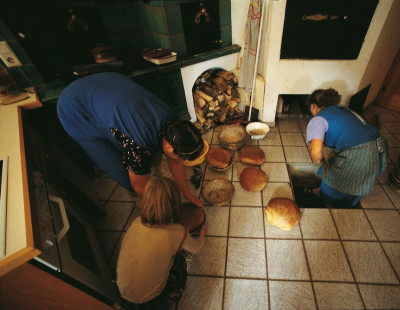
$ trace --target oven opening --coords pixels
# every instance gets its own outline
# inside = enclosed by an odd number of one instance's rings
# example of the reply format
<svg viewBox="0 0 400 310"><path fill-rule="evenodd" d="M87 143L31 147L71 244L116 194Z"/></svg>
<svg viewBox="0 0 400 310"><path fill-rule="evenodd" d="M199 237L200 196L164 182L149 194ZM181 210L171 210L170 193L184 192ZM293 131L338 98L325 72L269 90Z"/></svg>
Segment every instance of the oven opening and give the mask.
<svg viewBox="0 0 400 310"><path fill-rule="evenodd" d="M289 173L290 178L292 183L293 191L296 203L301 208L325 208L329 207L332 208L332 206L328 206L319 195L319 190L322 180L321 175L317 173L320 167L317 163L292 163L287 165ZM352 209L362 209L361 204L359 203ZM333 208L339 208L338 206Z"/></svg>
<svg viewBox="0 0 400 310"><path fill-rule="evenodd" d="M278 96L277 115L278 118L297 117L301 118L306 117L313 117L306 103L307 97L308 99L309 94L294 94L296 95L288 94L282 94Z"/></svg>
<svg viewBox="0 0 400 310"><path fill-rule="evenodd" d="M293 190L296 202L300 208L324 208L325 205L321 197L318 196L318 192L321 182L321 176L317 174L318 168L319 170L319 165L312 163L295 163L291 164L288 164L288 169L290 177L292 182Z"/></svg>

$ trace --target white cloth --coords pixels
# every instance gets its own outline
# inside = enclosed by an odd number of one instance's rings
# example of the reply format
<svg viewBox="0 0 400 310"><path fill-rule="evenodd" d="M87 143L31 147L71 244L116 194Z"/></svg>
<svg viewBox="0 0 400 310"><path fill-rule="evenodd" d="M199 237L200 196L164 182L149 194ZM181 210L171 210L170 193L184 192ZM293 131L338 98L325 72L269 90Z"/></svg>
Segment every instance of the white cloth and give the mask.
<svg viewBox="0 0 400 310"><path fill-rule="evenodd" d="M260 30L261 11L260 8L261 0L250 0L250 3L245 27L244 36L244 47L243 51L241 68L239 77L239 81L238 86L245 88L246 92L251 92L253 87L253 83L257 50L259 32Z"/></svg>

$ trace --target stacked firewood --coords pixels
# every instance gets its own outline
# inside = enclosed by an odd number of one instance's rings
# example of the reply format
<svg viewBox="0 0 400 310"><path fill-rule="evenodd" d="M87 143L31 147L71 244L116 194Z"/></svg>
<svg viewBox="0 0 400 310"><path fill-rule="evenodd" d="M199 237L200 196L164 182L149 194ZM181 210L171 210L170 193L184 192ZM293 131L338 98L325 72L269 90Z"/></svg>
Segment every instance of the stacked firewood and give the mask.
<svg viewBox="0 0 400 310"><path fill-rule="evenodd" d="M202 132L218 125L243 116L243 112L238 108L238 104L240 101L240 97L237 87L237 76L231 71L217 70L210 69L205 72L197 79L193 88L193 95L196 117L197 115L196 127Z"/></svg>

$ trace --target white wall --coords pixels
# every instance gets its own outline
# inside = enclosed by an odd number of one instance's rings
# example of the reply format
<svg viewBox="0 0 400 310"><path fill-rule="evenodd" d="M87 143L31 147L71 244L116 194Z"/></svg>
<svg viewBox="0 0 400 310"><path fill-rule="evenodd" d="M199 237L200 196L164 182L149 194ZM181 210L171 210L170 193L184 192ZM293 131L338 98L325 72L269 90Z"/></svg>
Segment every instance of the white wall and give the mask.
<svg viewBox="0 0 400 310"><path fill-rule="evenodd" d="M250 0L231 0L231 13L232 35L232 44L236 44L243 47L244 39L244 32ZM241 56L243 51L242 49L240 54Z"/></svg>
<svg viewBox="0 0 400 310"><path fill-rule="evenodd" d="M366 99L366 105L370 104L377 96L393 61L397 53L400 49L400 1L395 0L389 13L377 42L370 58L359 87L359 91L371 84L370 90Z"/></svg>
<svg viewBox="0 0 400 310"><path fill-rule="evenodd" d="M348 105L351 96L366 86L372 83L369 95L367 99L367 104L374 99L379 89L399 47L400 22L399 13L399 0L380 0L373 17L358 58L354 60L280 60L280 51L286 4L286 0L267 0L263 29L264 33L263 50L263 74L265 81L265 93L262 120L274 126L278 94L310 94L314 89L330 87L337 89L342 96L342 104ZM243 34L248 8L250 1L242 0L232 0L231 10L232 18L232 37L233 43L243 46ZM376 46L377 42L385 47ZM393 39L394 34L398 35Z"/></svg>

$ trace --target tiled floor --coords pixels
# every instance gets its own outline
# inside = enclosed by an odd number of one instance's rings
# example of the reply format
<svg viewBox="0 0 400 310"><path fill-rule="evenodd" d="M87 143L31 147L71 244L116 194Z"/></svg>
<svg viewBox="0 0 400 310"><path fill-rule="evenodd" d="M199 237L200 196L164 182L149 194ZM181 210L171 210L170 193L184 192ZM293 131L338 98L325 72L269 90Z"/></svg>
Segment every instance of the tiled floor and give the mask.
<svg viewBox="0 0 400 310"><path fill-rule="evenodd" d="M302 218L300 224L290 231L280 230L270 225L265 219L263 208L272 197L293 197L286 163L312 163L305 142L306 118L280 118L276 125L266 137L258 142L250 141L249 144L257 145L266 153L266 161L260 168L266 172L269 178L268 186L261 192L247 192L241 188L237 178L243 166L235 155L235 164L228 171L220 173L211 170L203 163L204 179L224 178L231 181L236 191L231 203L217 208L206 204L204 208L207 216L207 235L203 249L195 258L190 270L185 294L179 305L179 310L247 309L400 309L400 195L391 186L387 176L393 170L400 150L400 113L375 106L370 109L380 117L382 135L389 139L390 151L390 163L378 180L373 193L362 199L362 209L347 210L337 209L302 209ZM108 212L107 216L96 222L96 228L110 266L114 271L121 240L130 222L139 212L140 201L133 198L107 177L97 179L99 191ZM219 147L217 139L219 128L205 133L204 138L214 147ZM187 179L193 174L192 169L187 167ZM191 189L199 195L201 190Z"/></svg>

